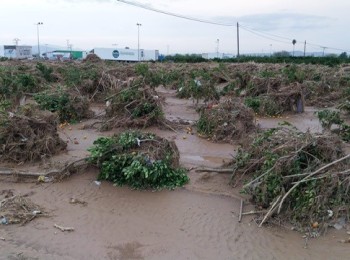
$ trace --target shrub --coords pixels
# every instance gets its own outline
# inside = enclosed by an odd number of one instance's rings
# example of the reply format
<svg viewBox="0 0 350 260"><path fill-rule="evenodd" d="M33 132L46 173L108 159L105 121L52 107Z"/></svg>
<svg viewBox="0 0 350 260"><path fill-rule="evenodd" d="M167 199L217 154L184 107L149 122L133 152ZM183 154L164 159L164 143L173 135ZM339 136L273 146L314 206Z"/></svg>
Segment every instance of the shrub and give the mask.
<svg viewBox="0 0 350 260"><path fill-rule="evenodd" d="M46 81L50 82L54 81L54 78L52 74L53 72L53 68L49 67L42 63L38 62L36 66L37 69L39 70Z"/></svg>
<svg viewBox="0 0 350 260"><path fill-rule="evenodd" d="M57 112L59 116L61 122L75 122L84 118L88 118L93 114L88 110L89 106L87 101L82 97L74 97L70 95L61 88L57 89L59 90L53 91L46 91L35 94L34 97L35 101L39 104L40 108L43 109L48 110L52 112Z"/></svg>
<svg viewBox="0 0 350 260"><path fill-rule="evenodd" d="M335 124L339 125L343 123L343 121L340 117L340 112L338 111L333 111L326 109L324 110L323 110L316 112L317 115L322 127L328 130L330 130L333 124Z"/></svg>
<svg viewBox="0 0 350 260"><path fill-rule="evenodd" d="M258 97L246 97L244 101L244 104L248 107L252 108L253 109L255 113L259 113L261 102L260 98Z"/></svg>
<svg viewBox="0 0 350 260"><path fill-rule="evenodd" d="M90 153L89 162L96 165L100 168L99 180L106 180L111 181L116 185L120 186L127 185L136 189L146 189L150 188L159 190L165 188L171 189L182 186L187 183L189 179L184 169L178 167L178 160L179 156L175 144L152 134L128 131L111 137L102 137L96 140L91 148L87 149Z"/></svg>

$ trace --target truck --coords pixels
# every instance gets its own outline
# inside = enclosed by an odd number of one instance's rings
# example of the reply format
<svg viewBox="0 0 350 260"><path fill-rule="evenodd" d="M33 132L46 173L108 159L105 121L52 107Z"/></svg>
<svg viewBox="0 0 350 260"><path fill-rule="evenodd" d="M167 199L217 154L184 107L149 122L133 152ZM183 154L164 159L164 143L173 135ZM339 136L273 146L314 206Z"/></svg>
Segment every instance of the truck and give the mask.
<svg viewBox="0 0 350 260"><path fill-rule="evenodd" d="M159 57L159 50L131 49L124 48L126 49L118 48L95 48L90 52L95 54L100 58L104 60L124 61L127 62L148 61L157 61Z"/></svg>

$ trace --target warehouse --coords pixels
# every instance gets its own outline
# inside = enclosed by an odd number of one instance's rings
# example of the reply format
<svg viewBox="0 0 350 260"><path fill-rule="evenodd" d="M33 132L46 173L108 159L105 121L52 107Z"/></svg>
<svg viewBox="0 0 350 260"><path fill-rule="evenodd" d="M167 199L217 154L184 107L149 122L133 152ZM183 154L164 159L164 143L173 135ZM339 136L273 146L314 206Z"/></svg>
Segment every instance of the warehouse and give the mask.
<svg viewBox="0 0 350 260"><path fill-rule="evenodd" d="M4 45L4 56L11 59L23 59L32 58L32 46L27 46L21 45L23 46L15 45Z"/></svg>
<svg viewBox="0 0 350 260"><path fill-rule="evenodd" d="M86 51L82 51L64 50L54 50L56 51L44 53L43 55L45 59L52 60L81 60L87 57L87 53Z"/></svg>

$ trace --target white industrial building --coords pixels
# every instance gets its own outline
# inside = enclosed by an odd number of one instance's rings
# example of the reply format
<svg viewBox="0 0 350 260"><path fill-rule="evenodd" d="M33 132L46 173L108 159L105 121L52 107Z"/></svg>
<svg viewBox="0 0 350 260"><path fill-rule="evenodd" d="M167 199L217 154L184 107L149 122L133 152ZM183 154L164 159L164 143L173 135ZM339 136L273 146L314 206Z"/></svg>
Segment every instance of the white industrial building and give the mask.
<svg viewBox="0 0 350 260"><path fill-rule="evenodd" d="M27 46L21 45L23 46L17 45L4 45L4 57L6 57L12 59L23 59L32 58L32 46Z"/></svg>

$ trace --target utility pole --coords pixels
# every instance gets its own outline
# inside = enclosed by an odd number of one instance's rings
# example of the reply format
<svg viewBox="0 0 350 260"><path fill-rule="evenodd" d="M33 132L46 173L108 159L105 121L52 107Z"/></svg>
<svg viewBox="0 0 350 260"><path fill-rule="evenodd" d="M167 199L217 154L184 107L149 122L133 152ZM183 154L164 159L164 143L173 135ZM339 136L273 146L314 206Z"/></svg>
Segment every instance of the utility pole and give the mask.
<svg viewBox="0 0 350 260"><path fill-rule="evenodd" d="M219 39L217 39L216 44L217 42L217 46L216 50L217 54L217 58L219 58Z"/></svg>
<svg viewBox="0 0 350 260"><path fill-rule="evenodd" d="M239 38L239 24L237 21L237 58L239 58L240 54Z"/></svg>
<svg viewBox="0 0 350 260"><path fill-rule="evenodd" d="M17 38L13 39L13 40L16 46L18 46L18 42L21 40L18 38Z"/></svg>
<svg viewBox="0 0 350 260"><path fill-rule="evenodd" d="M321 47L323 50L323 58L325 54L325 49L328 47Z"/></svg>
<svg viewBox="0 0 350 260"><path fill-rule="evenodd" d="M40 59L40 48L39 33L39 26L44 24L42 23L44 22L39 22L35 25L37 25L37 34L38 48L38 59Z"/></svg>
<svg viewBox="0 0 350 260"><path fill-rule="evenodd" d="M135 24L138 26L138 61L140 61L140 26L142 26L142 24L140 23Z"/></svg>
<svg viewBox="0 0 350 260"><path fill-rule="evenodd" d="M306 41L305 39L304 46L304 58L306 55Z"/></svg>

